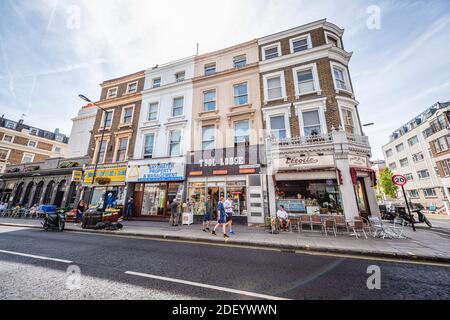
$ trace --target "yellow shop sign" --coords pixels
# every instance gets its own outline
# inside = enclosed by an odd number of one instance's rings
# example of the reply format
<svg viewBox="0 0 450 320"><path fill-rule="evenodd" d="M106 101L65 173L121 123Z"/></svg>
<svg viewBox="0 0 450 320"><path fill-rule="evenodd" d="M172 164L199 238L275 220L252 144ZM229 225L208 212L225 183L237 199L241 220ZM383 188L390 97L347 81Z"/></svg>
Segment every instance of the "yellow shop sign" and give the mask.
<svg viewBox="0 0 450 320"><path fill-rule="evenodd" d="M72 172L72 182L81 182L82 178L82 171L80 170L75 170L73 171Z"/></svg>
<svg viewBox="0 0 450 320"><path fill-rule="evenodd" d="M109 178L111 183L112 182L124 182L126 177L127 167L121 167L117 168L105 168L97 169L96 177ZM94 171L93 169L85 170L84 183L92 183L92 179L94 175Z"/></svg>

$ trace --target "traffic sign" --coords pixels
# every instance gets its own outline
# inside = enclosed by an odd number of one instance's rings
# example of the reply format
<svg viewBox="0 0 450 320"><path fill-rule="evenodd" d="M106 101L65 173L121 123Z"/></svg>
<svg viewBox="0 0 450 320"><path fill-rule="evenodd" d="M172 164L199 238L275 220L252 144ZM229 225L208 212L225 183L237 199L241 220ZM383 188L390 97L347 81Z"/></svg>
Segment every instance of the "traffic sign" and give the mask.
<svg viewBox="0 0 450 320"><path fill-rule="evenodd" d="M398 186L403 186L407 184L407 180L405 176L401 175L394 175L392 178L393 183Z"/></svg>

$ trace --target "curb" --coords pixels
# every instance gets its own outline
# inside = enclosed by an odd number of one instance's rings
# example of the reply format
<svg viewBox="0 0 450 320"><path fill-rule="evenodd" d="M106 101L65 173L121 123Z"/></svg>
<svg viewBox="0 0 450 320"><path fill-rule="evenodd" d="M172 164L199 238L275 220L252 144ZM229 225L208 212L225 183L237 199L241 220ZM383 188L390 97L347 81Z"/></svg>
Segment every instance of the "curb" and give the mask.
<svg viewBox="0 0 450 320"><path fill-rule="evenodd" d="M280 244L256 242L250 241L233 240L225 243L230 246L241 246L259 248L277 249L284 252L294 253L297 251L334 254L342 254L355 257L362 256L367 256L377 258L387 258L407 261L422 262L429 262L450 264L450 257L429 256L421 255L414 255L402 253L393 253L365 250L360 250L344 249L303 245ZM121 236L129 236L144 239L153 239L187 241L209 244L223 244L224 240L217 238L208 239L196 237L169 235L165 235L159 234L151 235L139 233L128 233L124 234L119 231L111 231L84 229L74 229L66 226L67 231L88 233L91 234L97 234ZM24 227L22 228L42 229L41 226L21 224L5 223L0 223L1 226Z"/></svg>

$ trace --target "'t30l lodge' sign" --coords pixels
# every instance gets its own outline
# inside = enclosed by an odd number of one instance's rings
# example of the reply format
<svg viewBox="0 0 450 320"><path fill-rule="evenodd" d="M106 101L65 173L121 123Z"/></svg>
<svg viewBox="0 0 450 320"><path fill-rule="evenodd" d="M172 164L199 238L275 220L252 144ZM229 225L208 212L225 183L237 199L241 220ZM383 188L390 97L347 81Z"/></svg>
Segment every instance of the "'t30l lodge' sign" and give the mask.
<svg viewBox="0 0 450 320"><path fill-rule="evenodd" d="M244 165L245 161L244 157L224 157L226 158L221 158L217 160L215 158L205 159L199 159L198 163L200 167L208 167L223 166Z"/></svg>

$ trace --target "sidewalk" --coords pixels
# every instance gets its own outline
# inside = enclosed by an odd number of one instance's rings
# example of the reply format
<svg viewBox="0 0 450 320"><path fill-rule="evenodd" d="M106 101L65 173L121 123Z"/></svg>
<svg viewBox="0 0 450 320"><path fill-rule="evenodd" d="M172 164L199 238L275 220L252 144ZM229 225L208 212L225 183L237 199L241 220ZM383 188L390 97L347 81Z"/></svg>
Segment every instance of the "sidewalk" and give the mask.
<svg viewBox="0 0 450 320"><path fill-rule="evenodd" d="M450 237L444 234L434 233L430 229L420 228L414 233L411 228L406 228L407 239L377 239L371 238L367 240L363 238L356 239L346 235L331 236L327 237L319 231L305 231L300 234L296 232L290 233L272 234L267 230L261 227L234 226L236 234L226 241L227 245L239 245L280 249L281 250L302 250L353 255L360 255L389 258L412 259L418 261L426 261L450 263ZM66 226L67 231L78 231L90 233L111 234L149 238L191 241L206 243L225 243L220 228L216 236L203 232L200 225L170 227L166 222L124 221L124 229L120 231L83 230L80 226L69 222ZM7 225L36 228L42 228L39 220L0 218L0 225Z"/></svg>

